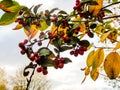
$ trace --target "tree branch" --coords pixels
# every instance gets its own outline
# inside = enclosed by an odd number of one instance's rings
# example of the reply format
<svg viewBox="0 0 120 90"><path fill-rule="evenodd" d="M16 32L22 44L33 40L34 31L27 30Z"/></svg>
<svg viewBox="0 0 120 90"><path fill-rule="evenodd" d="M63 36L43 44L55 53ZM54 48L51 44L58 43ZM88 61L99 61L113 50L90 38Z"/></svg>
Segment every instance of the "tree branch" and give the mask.
<svg viewBox="0 0 120 90"><path fill-rule="evenodd" d="M120 3L120 1L118 2L116 2L103 7L102 9L104 9L108 7L113 5L118 4Z"/></svg>

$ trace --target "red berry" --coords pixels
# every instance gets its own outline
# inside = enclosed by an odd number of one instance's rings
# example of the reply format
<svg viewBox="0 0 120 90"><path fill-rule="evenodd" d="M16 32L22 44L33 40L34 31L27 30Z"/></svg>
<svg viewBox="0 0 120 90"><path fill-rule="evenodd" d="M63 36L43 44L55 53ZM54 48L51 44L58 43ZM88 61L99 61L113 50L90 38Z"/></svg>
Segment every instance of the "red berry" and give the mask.
<svg viewBox="0 0 120 90"><path fill-rule="evenodd" d="M24 42L20 42L19 45L20 48L22 49L24 46Z"/></svg>
<svg viewBox="0 0 120 90"><path fill-rule="evenodd" d="M64 64L63 63L59 63L58 66L59 68L63 68L64 66Z"/></svg>
<svg viewBox="0 0 120 90"><path fill-rule="evenodd" d="M38 42L38 46L41 46L42 45L42 41L40 39Z"/></svg>
<svg viewBox="0 0 120 90"><path fill-rule="evenodd" d="M75 51L70 51L70 54L73 55Z"/></svg>
<svg viewBox="0 0 120 90"><path fill-rule="evenodd" d="M79 51L79 54L82 55L84 54L84 51Z"/></svg>
<svg viewBox="0 0 120 90"><path fill-rule="evenodd" d="M37 72L39 72L43 71L43 68L42 67L38 67L37 70Z"/></svg>
<svg viewBox="0 0 120 90"><path fill-rule="evenodd" d="M37 61L41 59L39 57L35 57L35 61Z"/></svg>
<svg viewBox="0 0 120 90"><path fill-rule="evenodd" d="M64 39L65 41L69 41L70 39L69 35L68 37L67 35Z"/></svg>
<svg viewBox="0 0 120 90"><path fill-rule="evenodd" d="M32 54L29 58L31 59L29 60L33 60L31 61L35 60L35 56L33 55Z"/></svg>
<svg viewBox="0 0 120 90"><path fill-rule="evenodd" d="M38 52L34 52L34 56L38 56Z"/></svg>
<svg viewBox="0 0 120 90"><path fill-rule="evenodd" d="M27 52L25 50L21 50L21 54L23 55Z"/></svg>
<svg viewBox="0 0 120 90"><path fill-rule="evenodd" d="M42 73L44 74L42 75L47 75L48 73L48 71L44 69L43 69Z"/></svg>
<svg viewBox="0 0 120 90"><path fill-rule="evenodd" d="M24 44L27 44L28 42L28 40L26 38L24 41Z"/></svg>

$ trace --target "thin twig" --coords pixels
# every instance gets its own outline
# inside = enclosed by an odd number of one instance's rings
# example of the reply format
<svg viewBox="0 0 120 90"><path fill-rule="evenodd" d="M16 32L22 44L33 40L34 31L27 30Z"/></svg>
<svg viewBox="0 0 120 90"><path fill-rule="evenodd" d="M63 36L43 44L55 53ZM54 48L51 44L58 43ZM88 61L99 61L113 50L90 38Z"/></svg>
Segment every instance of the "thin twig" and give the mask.
<svg viewBox="0 0 120 90"><path fill-rule="evenodd" d="M35 67L34 67L31 75L29 81L27 78L27 86L26 90L29 90L29 87L33 76L35 71L36 66L37 66L36 64Z"/></svg>
<svg viewBox="0 0 120 90"><path fill-rule="evenodd" d="M120 1L118 2L116 2L103 7L102 9L104 9L108 7L113 5L118 4L120 3Z"/></svg>

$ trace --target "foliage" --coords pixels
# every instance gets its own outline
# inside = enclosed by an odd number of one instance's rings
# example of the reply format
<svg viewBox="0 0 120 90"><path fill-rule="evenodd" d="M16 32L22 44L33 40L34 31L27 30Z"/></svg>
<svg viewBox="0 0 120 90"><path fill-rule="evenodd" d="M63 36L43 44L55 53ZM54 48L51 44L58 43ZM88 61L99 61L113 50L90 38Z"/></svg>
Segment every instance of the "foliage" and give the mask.
<svg viewBox="0 0 120 90"><path fill-rule="evenodd" d="M75 56L82 55L87 51L91 50L89 54L88 55L86 62L86 68L82 69L85 73L85 77L83 81L84 82L86 78L89 74L94 81L99 77L101 67L104 66L104 70L107 75L110 79L115 79L119 78L120 70L119 66L120 62L119 52L116 50L119 50L120 48L119 36L120 32L120 28L115 27L112 25L114 22L118 22L118 19L115 19L120 17L120 15L114 15L114 14L108 7L115 5L120 3L118 0L111 0L113 1L107 0L110 4L105 6L104 5L104 1L106 0L76 0L75 7L74 5L73 10L70 14L62 10L57 9L59 8L54 8L51 10L39 11L39 10L42 5L40 4L30 8L30 9L24 6L19 5L17 2L10 0L2 0L0 3L0 7L5 13L1 16L0 21L0 25L7 25L16 22L17 24L13 30L20 30L22 27L28 39L23 40L25 41L19 43L19 46L21 50L21 54L26 54L26 55L30 61L29 65L25 67L23 74L27 77L28 76L30 75L29 79L27 79L28 85L27 83L27 88L29 87L31 80L31 79L34 74L35 70L37 70L37 72L41 72L45 75L48 74L48 67L53 67L57 69L60 68L60 69L64 67L64 65L73 61L70 58L61 56L61 53L65 51L70 50L70 54ZM99 44L103 43L101 47L97 47L94 41L92 44L89 40L91 39L95 40L95 36L99 38ZM111 50L108 55L105 51L106 49L110 49ZM34 39L34 38L39 31L39 35L38 39ZM114 46L112 48L108 46L107 47L108 42ZM34 46L38 47L37 51L34 50ZM29 68L33 70L31 74L31 76L29 70ZM53 48L51 50L51 46L52 44Z"/></svg>

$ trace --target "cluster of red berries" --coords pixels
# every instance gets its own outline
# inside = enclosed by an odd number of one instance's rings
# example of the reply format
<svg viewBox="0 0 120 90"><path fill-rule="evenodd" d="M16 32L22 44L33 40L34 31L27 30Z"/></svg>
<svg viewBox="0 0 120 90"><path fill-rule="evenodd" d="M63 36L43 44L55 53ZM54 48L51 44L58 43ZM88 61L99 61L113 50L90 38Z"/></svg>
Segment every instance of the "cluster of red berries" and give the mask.
<svg viewBox="0 0 120 90"><path fill-rule="evenodd" d="M23 18L17 18L15 21L15 22L19 22L18 23L23 25L24 26L28 25L27 24Z"/></svg>
<svg viewBox="0 0 120 90"><path fill-rule="evenodd" d="M76 0L76 5L72 8L75 10L81 10L82 3L78 0Z"/></svg>
<svg viewBox="0 0 120 90"><path fill-rule="evenodd" d="M28 40L26 38L24 41L19 43L19 47L21 48L21 51L20 51L23 56L26 52L26 47L25 46L28 42Z"/></svg>
<svg viewBox="0 0 120 90"><path fill-rule="evenodd" d="M40 58L38 54L38 52L34 52L34 53L30 55L29 59L32 61L36 61L36 62L40 60Z"/></svg>
<svg viewBox="0 0 120 90"><path fill-rule="evenodd" d="M57 58L54 60L53 61L55 65L56 70L57 69L60 68L60 69L64 67L64 62L65 62L64 58L60 57L62 58Z"/></svg>
<svg viewBox="0 0 120 90"><path fill-rule="evenodd" d="M42 75L47 75L48 73L47 67L45 67L39 66L41 67L37 67L37 72L42 72L44 74Z"/></svg>
<svg viewBox="0 0 120 90"><path fill-rule="evenodd" d="M87 47L81 46L80 46L75 49L71 51L70 50L70 55L73 55L77 57L79 54L82 55L84 55L84 52L87 51Z"/></svg>

